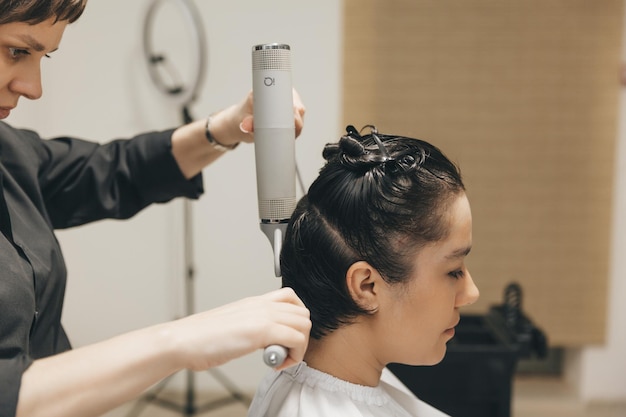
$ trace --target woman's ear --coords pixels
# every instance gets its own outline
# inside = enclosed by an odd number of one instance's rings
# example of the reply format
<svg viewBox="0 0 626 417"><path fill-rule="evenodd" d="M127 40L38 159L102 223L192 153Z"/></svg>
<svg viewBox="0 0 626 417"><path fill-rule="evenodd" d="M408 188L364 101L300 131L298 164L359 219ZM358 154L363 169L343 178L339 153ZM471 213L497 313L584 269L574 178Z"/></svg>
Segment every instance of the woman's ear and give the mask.
<svg viewBox="0 0 626 417"><path fill-rule="evenodd" d="M373 312L377 311L379 306L379 295L382 283L382 278L375 268L365 261L358 261L351 265L346 274L346 282L349 293L355 303L365 310Z"/></svg>

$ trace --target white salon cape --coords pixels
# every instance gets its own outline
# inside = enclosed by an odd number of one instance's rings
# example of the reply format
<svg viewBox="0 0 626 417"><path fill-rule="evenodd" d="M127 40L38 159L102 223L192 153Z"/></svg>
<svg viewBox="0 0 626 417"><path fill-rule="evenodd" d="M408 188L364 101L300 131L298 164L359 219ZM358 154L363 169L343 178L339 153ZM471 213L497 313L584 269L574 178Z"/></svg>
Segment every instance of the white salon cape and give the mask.
<svg viewBox="0 0 626 417"><path fill-rule="evenodd" d="M449 417L449 416L420 400L392 373L386 367L383 371L380 383L377 387L362 386L345 381L309 367L303 362L298 365L279 372L271 371L263 379L249 408L248 417L329 417L333 416L348 417Z"/></svg>

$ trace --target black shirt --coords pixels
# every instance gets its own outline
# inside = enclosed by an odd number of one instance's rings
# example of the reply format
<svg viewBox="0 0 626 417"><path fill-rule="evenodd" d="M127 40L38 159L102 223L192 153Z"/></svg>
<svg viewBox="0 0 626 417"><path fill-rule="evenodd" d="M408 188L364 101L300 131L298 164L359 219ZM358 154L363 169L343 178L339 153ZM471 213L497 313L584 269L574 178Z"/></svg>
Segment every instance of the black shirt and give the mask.
<svg viewBox="0 0 626 417"><path fill-rule="evenodd" d="M43 140L35 132L15 129L0 121L0 405L0 417L9 417L15 415L22 374L34 360L68 350L71 346L60 322L66 282L66 269L60 248L53 230L71 227L106 218L124 219L132 216L151 203L168 201L177 196L196 198L203 193L201 174L189 181L185 179L171 153L171 131L149 133L126 140L116 140L104 145L68 137Z"/></svg>

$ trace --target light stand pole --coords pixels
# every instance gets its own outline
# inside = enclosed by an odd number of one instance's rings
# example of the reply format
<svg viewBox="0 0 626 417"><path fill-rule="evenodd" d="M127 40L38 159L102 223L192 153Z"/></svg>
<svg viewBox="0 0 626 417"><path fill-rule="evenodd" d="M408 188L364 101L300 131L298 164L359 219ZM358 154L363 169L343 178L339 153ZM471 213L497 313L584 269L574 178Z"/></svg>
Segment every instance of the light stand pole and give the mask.
<svg viewBox="0 0 626 417"><path fill-rule="evenodd" d="M249 408L251 400L244 394L221 372L216 367L206 371L212 376L229 392L230 396L216 399L201 405L196 405L196 389L195 372L188 369L184 370L186 387L184 396L186 401L181 404L158 396L174 376L170 376L156 385L154 389L146 394L137 401L131 410L126 416L131 417L138 416L149 403L177 412L186 417L190 417L202 413L211 411L236 402L240 402ZM191 315L195 313L195 270L193 252L193 220L192 205L189 200L185 198L183 215L184 225L183 232L184 238L185 282L185 315Z"/></svg>
<svg viewBox="0 0 626 417"><path fill-rule="evenodd" d="M157 88L170 97L176 98L181 103L182 123L187 124L193 121L189 111L189 106L196 98L206 72L206 56L207 48L203 27L198 17L199 13L192 0L153 0L148 7L143 29L143 46L150 76ZM197 52L193 55L195 72L188 88L182 82L177 80L176 73L164 54L154 52L151 41L152 23L158 7L168 1L172 1L179 6L192 31L191 44ZM216 399L202 405L197 405L195 372L188 370L183 371L185 375L185 402L181 404L158 396L176 374L170 376L159 383L151 390L138 399L126 417L138 416L149 403L183 414L187 417L210 411L235 402L240 402L248 407L252 400L245 395L218 369L213 368L206 371L229 392L230 396ZM193 217L191 200L183 199L184 276L184 288L185 316L195 314L195 271L193 241ZM158 70L159 66L173 81L169 83L164 82L162 73Z"/></svg>

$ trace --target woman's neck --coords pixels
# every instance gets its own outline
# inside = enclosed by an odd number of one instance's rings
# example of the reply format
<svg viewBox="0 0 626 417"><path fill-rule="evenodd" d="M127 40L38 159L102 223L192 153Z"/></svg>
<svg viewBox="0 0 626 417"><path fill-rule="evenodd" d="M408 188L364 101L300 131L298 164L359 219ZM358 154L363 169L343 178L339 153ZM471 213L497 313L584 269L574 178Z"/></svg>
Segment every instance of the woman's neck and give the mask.
<svg viewBox="0 0 626 417"><path fill-rule="evenodd" d="M304 359L308 366L343 380L356 384L373 387L378 386L382 371L385 365L379 361L368 340L359 330L357 324L352 324L338 329L319 340L311 339Z"/></svg>

